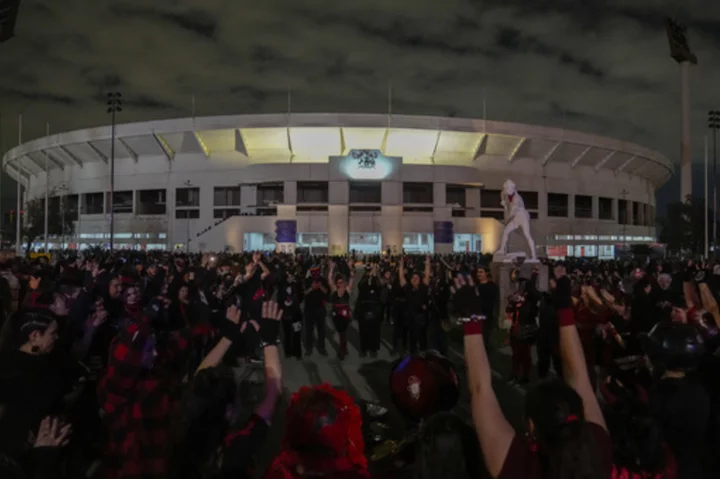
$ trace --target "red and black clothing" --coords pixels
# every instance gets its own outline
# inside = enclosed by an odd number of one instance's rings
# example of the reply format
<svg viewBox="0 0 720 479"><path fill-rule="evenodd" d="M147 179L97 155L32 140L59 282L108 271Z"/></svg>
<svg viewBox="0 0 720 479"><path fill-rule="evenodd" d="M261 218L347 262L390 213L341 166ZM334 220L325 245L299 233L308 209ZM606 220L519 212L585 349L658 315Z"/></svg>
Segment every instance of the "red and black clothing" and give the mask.
<svg viewBox="0 0 720 479"><path fill-rule="evenodd" d="M255 477L254 458L256 451L261 447L265 445L265 441L269 430L269 425L264 419L256 415L252 415L248 421L240 427L235 428L226 435L223 445L223 455L220 478L225 479L243 479Z"/></svg>
<svg viewBox="0 0 720 479"><path fill-rule="evenodd" d="M339 335L339 347L338 354L341 358L348 354L347 341L347 330L352 320L352 312L350 306L350 292L346 290L341 294L337 291L332 292L330 297L331 307L330 315L334 326Z"/></svg>
<svg viewBox="0 0 720 479"><path fill-rule="evenodd" d="M178 412L178 398L172 385L161 379L155 370L143 369L143 359L153 332L147 322L132 323L115 338L110 350L109 366L98 388L99 399L108 435L105 458L106 471L105 478L137 478L166 477L172 445L170 434L172 422ZM187 341L179 338L173 338L166 344L165 353L160 352L156 362L156 369L164 369L181 355L182 350L187 348Z"/></svg>

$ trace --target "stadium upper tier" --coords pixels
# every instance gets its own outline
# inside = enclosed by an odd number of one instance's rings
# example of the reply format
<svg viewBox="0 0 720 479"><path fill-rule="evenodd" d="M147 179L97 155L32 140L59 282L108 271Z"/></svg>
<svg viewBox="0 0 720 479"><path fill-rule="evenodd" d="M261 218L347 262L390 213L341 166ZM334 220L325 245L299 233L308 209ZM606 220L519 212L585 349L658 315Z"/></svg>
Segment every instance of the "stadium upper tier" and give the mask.
<svg viewBox="0 0 720 479"><path fill-rule="evenodd" d="M638 145L606 137L564 129L494 121L417 116L361 114L270 114L189 118L116 125L114 152L116 160L140 163L164 158L170 166L177 155L190 155L212 159L214 155L221 155L224 161L236 157L244 163L327 163L329 157L345 155L356 149L380 150L387 157L403 157L403 164L471 166L496 170L507 167L509 175L521 165L526 175L528 162L544 169L559 166L563 169L608 170L644 180L657 189L674 174L674 166L664 155ZM25 184L36 183L47 170L69 170L83 176L80 170L90 163L108 163L112 153L111 126L55 134L24 143L8 151L3 158L3 166L10 175Z"/></svg>

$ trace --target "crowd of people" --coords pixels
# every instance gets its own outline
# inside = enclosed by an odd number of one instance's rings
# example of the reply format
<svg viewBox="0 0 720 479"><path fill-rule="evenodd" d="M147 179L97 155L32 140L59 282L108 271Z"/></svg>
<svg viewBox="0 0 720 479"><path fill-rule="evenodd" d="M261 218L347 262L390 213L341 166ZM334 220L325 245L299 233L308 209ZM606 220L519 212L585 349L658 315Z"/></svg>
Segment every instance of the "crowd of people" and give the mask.
<svg viewBox="0 0 720 479"><path fill-rule="evenodd" d="M431 478L660 479L719 477L720 335L720 268L689 262L543 262L513 273L511 294L502 300L487 257L472 254L417 256L318 257L307 254L253 253L209 255L96 251L91 253L60 253L51 260L3 257L0 265L0 474L2 478L163 478L291 478L312 477L343 478L396 477ZM392 362L388 387L393 405L365 405L344 390L326 384L304 387L287 395L283 387L283 362L334 355L341 363L349 357L347 330L353 322L358 326L360 361L377 361L383 328L392 328ZM495 394L489 352L507 339L513 359L506 379L526 391L524 428L513 428ZM395 408L407 421L406 436L379 455L372 452L366 422L384 414L384 406ZM451 334L461 334L464 347L462 367L446 359ZM469 390L472 424L453 412L463 389ZM283 429L280 445L269 445L271 422L281 416ZM258 378L238 377L238 370L249 367L261 372ZM272 447L270 464L258 464L257 454ZM337 335L337 348L328 348L330 335ZM542 268L549 269L549 280L541 284Z"/></svg>

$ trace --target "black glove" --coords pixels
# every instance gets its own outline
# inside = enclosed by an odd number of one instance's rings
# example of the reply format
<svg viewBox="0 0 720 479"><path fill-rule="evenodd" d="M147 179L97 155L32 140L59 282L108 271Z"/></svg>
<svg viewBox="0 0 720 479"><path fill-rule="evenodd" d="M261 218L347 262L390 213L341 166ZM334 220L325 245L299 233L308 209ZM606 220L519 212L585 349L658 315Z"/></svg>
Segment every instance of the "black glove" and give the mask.
<svg viewBox="0 0 720 479"><path fill-rule="evenodd" d="M263 347L272 346L278 344L280 331L280 322L276 320L268 318L264 318L259 321L260 328L259 332Z"/></svg>

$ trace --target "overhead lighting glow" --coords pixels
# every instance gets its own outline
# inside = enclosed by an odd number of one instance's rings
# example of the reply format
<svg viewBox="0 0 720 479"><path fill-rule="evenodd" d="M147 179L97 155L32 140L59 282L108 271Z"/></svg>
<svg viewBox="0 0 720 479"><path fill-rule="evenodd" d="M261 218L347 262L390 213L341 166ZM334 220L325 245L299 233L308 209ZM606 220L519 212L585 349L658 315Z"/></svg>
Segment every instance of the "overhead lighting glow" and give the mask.
<svg viewBox="0 0 720 479"><path fill-rule="evenodd" d="M389 129L384 152L387 156L397 156L405 158L430 158L433 154L438 136L438 131L430 130L400 129Z"/></svg>
<svg viewBox="0 0 720 479"><path fill-rule="evenodd" d="M437 145L436 152L447 152L469 154L474 154L482 140L483 134L479 133L465 132L443 131L440 135Z"/></svg>
<svg viewBox="0 0 720 479"><path fill-rule="evenodd" d="M327 161L328 157L342 154L340 128L299 128L290 128L290 137L293 154L312 159L320 159Z"/></svg>
<svg viewBox="0 0 720 479"><path fill-rule="evenodd" d="M381 150L384 137L387 130L384 128L343 128L343 134L345 146L345 149L342 154L348 155L352 149L358 149Z"/></svg>
<svg viewBox="0 0 720 479"><path fill-rule="evenodd" d="M287 128L250 128L248 129L242 129L241 131L249 156L253 156L265 152L271 151L289 153L289 146L287 132Z"/></svg>

